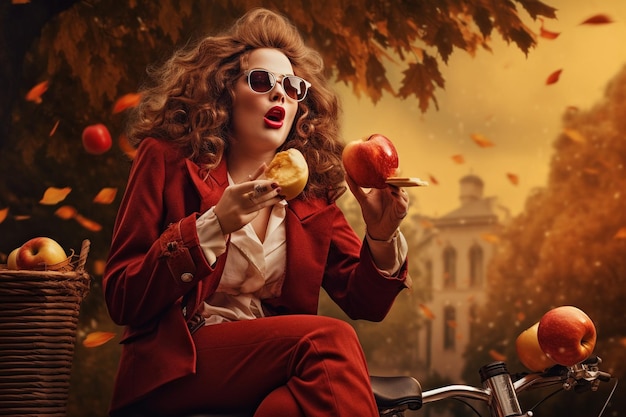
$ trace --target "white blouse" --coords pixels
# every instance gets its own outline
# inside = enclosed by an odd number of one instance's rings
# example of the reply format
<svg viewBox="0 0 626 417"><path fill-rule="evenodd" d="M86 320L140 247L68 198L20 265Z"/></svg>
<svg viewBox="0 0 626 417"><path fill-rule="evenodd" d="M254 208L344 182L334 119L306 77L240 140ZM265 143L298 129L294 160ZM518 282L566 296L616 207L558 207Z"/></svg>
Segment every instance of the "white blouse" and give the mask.
<svg viewBox="0 0 626 417"><path fill-rule="evenodd" d="M263 242L259 239L250 222L230 235L229 250L221 279L215 293L206 300L202 314L206 320L207 325L225 322L259 318L264 316L261 300L280 296L285 275L286 263L286 229L285 224L287 201L281 200L273 206ZM196 222L200 245L209 264L213 265L219 256L226 251L227 236L223 235L216 216L211 208L201 215ZM396 260L393 270L380 272L387 276L391 276L403 265L407 252L407 243L400 232L391 240L395 247ZM366 237L373 256L380 248L387 247L390 243L377 241ZM228 175L229 185L234 183Z"/></svg>

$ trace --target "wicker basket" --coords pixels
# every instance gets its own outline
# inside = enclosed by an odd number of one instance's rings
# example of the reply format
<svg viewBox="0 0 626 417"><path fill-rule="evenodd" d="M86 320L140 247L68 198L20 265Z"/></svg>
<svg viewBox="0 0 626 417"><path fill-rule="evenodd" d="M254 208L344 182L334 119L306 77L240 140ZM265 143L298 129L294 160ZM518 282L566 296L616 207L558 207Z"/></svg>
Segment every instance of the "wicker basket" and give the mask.
<svg viewBox="0 0 626 417"><path fill-rule="evenodd" d="M89 291L90 279L84 268L90 243L84 240L75 268L64 271L33 271L0 269L0 416L52 416L65 417L70 383L70 376L76 338L80 304Z"/></svg>

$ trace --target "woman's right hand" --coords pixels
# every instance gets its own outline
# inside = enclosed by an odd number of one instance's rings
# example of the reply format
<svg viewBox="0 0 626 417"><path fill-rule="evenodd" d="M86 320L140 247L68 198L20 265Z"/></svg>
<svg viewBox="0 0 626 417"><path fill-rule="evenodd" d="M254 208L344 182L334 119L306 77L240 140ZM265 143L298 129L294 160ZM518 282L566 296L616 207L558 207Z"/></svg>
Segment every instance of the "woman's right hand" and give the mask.
<svg viewBox="0 0 626 417"><path fill-rule="evenodd" d="M253 220L263 208L272 206L282 199L280 194L281 190L277 183L267 180L262 180L254 178L241 183L228 186L224 191L223 195L213 209L224 235L229 234L238 230Z"/></svg>

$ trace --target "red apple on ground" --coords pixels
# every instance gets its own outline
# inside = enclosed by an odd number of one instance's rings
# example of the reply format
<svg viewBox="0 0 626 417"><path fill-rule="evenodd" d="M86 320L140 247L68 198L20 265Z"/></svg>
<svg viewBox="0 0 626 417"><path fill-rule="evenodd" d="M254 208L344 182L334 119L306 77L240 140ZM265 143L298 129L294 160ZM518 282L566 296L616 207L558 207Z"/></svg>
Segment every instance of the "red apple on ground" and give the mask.
<svg viewBox="0 0 626 417"><path fill-rule="evenodd" d="M10 252L7 258L7 269L12 270L16 270L18 269L16 260L17 254L20 248L18 248L20 247L16 248Z"/></svg>
<svg viewBox="0 0 626 417"><path fill-rule="evenodd" d="M110 149L112 145L112 139L109 131L105 125L101 124L95 124L85 127L82 133L82 142L86 151L91 154L98 155L102 154Z"/></svg>
<svg viewBox="0 0 626 417"><path fill-rule="evenodd" d="M46 237L36 237L29 240L20 247L16 255L16 261L18 269L35 270L54 269L54 266L63 262L67 259L67 254L61 245L53 239Z"/></svg>
<svg viewBox="0 0 626 417"><path fill-rule="evenodd" d="M350 142L346 145L343 151L342 158L344 167L348 175L359 186L365 188L387 188L386 179L392 176L395 176L399 165L399 160L396 148L388 138L380 134L374 134L363 140L358 140Z"/></svg>
<svg viewBox="0 0 626 417"><path fill-rule="evenodd" d="M525 367L534 372L539 372L556 365L556 362L551 359L544 353L539 344L537 334L539 325L539 321L532 326L520 333L516 340L516 348L517 354L521 362Z"/></svg>
<svg viewBox="0 0 626 417"><path fill-rule="evenodd" d="M571 366L581 362L588 358L594 350L597 336L595 325L586 313L574 306L561 306L553 309L544 314L539 323L537 334L539 345L548 357L559 364L566 366Z"/></svg>

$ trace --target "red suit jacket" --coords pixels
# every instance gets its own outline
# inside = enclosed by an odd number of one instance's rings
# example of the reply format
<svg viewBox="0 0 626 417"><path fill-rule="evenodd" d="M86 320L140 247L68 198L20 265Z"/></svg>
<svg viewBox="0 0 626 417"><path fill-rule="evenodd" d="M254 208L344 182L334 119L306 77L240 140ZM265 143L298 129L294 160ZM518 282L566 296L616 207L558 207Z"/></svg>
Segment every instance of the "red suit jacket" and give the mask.
<svg viewBox="0 0 626 417"><path fill-rule="evenodd" d="M187 322L218 285L228 250L213 265L209 265L199 245L195 224L199 215L216 204L228 183L226 166L223 162L203 179L199 166L187 159L182 151L169 142L149 138L143 140L138 150L115 224L112 243L103 280L105 299L112 319L118 324L126 326L122 342L122 352L115 385L111 409L115 410L130 404L161 385L195 372L196 352ZM286 276L281 294L277 299L264 300L265 309L274 314L317 314L320 287L324 288L333 300L353 319L383 320L399 291L406 287L407 266L405 262L396 278L383 277L374 266L367 247L356 235L337 206L322 199L289 201L286 217Z"/></svg>

